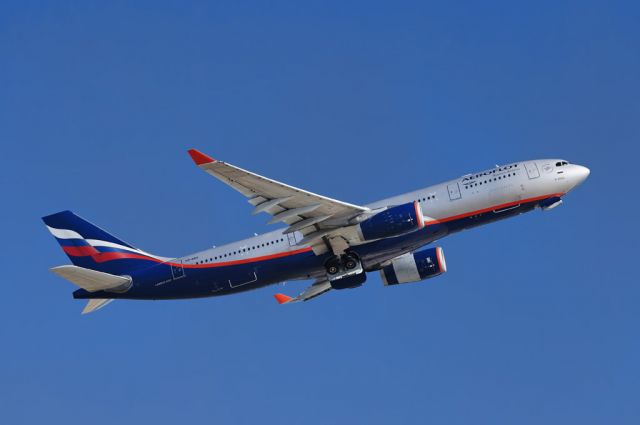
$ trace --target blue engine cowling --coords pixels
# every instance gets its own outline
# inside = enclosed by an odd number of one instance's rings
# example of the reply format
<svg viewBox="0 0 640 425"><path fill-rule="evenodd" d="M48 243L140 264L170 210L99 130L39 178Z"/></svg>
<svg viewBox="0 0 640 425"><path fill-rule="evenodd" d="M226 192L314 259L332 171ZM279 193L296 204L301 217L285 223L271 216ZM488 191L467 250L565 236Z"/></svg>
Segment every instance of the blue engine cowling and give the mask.
<svg viewBox="0 0 640 425"><path fill-rule="evenodd" d="M363 240L373 240L396 236L408 233L423 228L425 220L418 202L417 201L409 203L391 207L365 220L358 225L359 232Z"/></svg>
<svg viewBox="0 0 640 425"><path fill-rule="evenodd" d="M361 286L366 280L366 272L361 273L357 274L330 281L330 284L333 289L346 289L355 288Z"/></svg>
<svg viewBox="0 0 640 425"><path fill-rule="evenodd" d="M413 253L408 253L396 258L392 260L390 265L386 266L381 269L381 276L385 286L395 285L403 283L415 282L438 276L446 272L447 268L445 259L442 248L436 247Z"/></svg>

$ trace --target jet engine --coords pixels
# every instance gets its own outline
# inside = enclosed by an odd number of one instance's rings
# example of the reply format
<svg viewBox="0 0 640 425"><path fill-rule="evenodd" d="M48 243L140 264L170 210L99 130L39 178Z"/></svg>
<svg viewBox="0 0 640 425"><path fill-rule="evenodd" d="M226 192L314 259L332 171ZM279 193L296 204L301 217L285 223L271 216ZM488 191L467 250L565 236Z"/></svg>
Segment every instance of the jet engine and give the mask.
<svg viewBox="0 0 640 425"><path fill-rule="evenodd" d="M361 273L348 276L338 279L330 281L330 284L333 289L346 289L355 288L361 286L366 280L366 272L361 272Z"/></svg>
<svg viewBox="0 0 640 425"><path fill-rule="evenodd" d="M391 264L386 266L381 269L381 276L385 286L395 285L405 283L415 282L441 275L447 271L445 259L442 248L436 247L413 253L408 253L391 260Z"/></svg>
<svg viewBox="0 0 640 425"><path fill-rule="evenodd" d="M390 207L370 217L358 224L357 229L361 239L366 241L392 237L404 234L420 229L424 227L425 220L418 202L416 201L409 203Z"/></svg>

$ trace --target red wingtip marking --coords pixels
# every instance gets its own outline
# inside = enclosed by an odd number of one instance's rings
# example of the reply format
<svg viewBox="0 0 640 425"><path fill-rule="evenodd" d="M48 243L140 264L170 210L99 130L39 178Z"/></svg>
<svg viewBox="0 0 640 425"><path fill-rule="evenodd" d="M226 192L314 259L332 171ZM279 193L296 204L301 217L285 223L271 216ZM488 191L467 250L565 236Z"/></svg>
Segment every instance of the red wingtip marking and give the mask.
<svg viewBox="0 0 640 425"><path fill-rule="evenodd" d="M292 297L279 293L274 295L275 298L279 304L283 304L288 302L292 300Z"/></svg>
<svg viewBox="0 0 640 425"><path fill-rule="evenodd" d="M196 165L200 165L208 163L214 162L215 160L209 156L195 149L191 149L187 151L191 157L196 164Z"/></svg>

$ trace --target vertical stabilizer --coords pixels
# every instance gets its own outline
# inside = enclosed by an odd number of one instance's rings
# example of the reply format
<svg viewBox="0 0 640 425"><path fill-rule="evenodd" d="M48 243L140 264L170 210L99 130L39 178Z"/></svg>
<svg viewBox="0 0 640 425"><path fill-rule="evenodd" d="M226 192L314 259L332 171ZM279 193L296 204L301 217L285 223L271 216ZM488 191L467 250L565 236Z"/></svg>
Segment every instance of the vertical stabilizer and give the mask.
<svg viewBox="0 0 640 425"><path fill-rule="evenodd" d="M63 211L42 218L51 234L55 237L58 243L74 265L84 268L117 275L126 274L134 270L153 265L168 259L153 255L136 248L70 211Z"/></svg>

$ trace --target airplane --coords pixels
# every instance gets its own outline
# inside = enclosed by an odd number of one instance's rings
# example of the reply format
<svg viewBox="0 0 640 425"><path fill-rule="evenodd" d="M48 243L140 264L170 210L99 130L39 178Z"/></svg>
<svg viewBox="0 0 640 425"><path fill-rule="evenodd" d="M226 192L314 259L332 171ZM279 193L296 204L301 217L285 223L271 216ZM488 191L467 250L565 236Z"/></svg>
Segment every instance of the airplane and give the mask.
<svg viewBox="0 0 640 425"><path fill-rule="evenodd" d="M73 294L74 299L89 299L82 314L96 311L116 299L154 300L196 298L234 294L286 281L312 279L313 283L295 297L279 293L274 296L281 305L311 300L330 291L356 288L364 284L369 272L379 272L384 286L393 286L437 277L448 271L442 247L425 247L453 233L518 215L535 209L550 210L560 205L565 195L586 180L590 173L588 168L559 159L527 160L499 166L421 189L377 201L367 205L357 205L330 198L282 183L215 159L195 149L187 151L199 168L241 193L253 207L252 214L265 213L271 216L269 223L285 223L287 227L181 257L160 257L138 249L69 211L63 211L41 218L73 264L54 267L50 270L80 287Z"/></svg>

